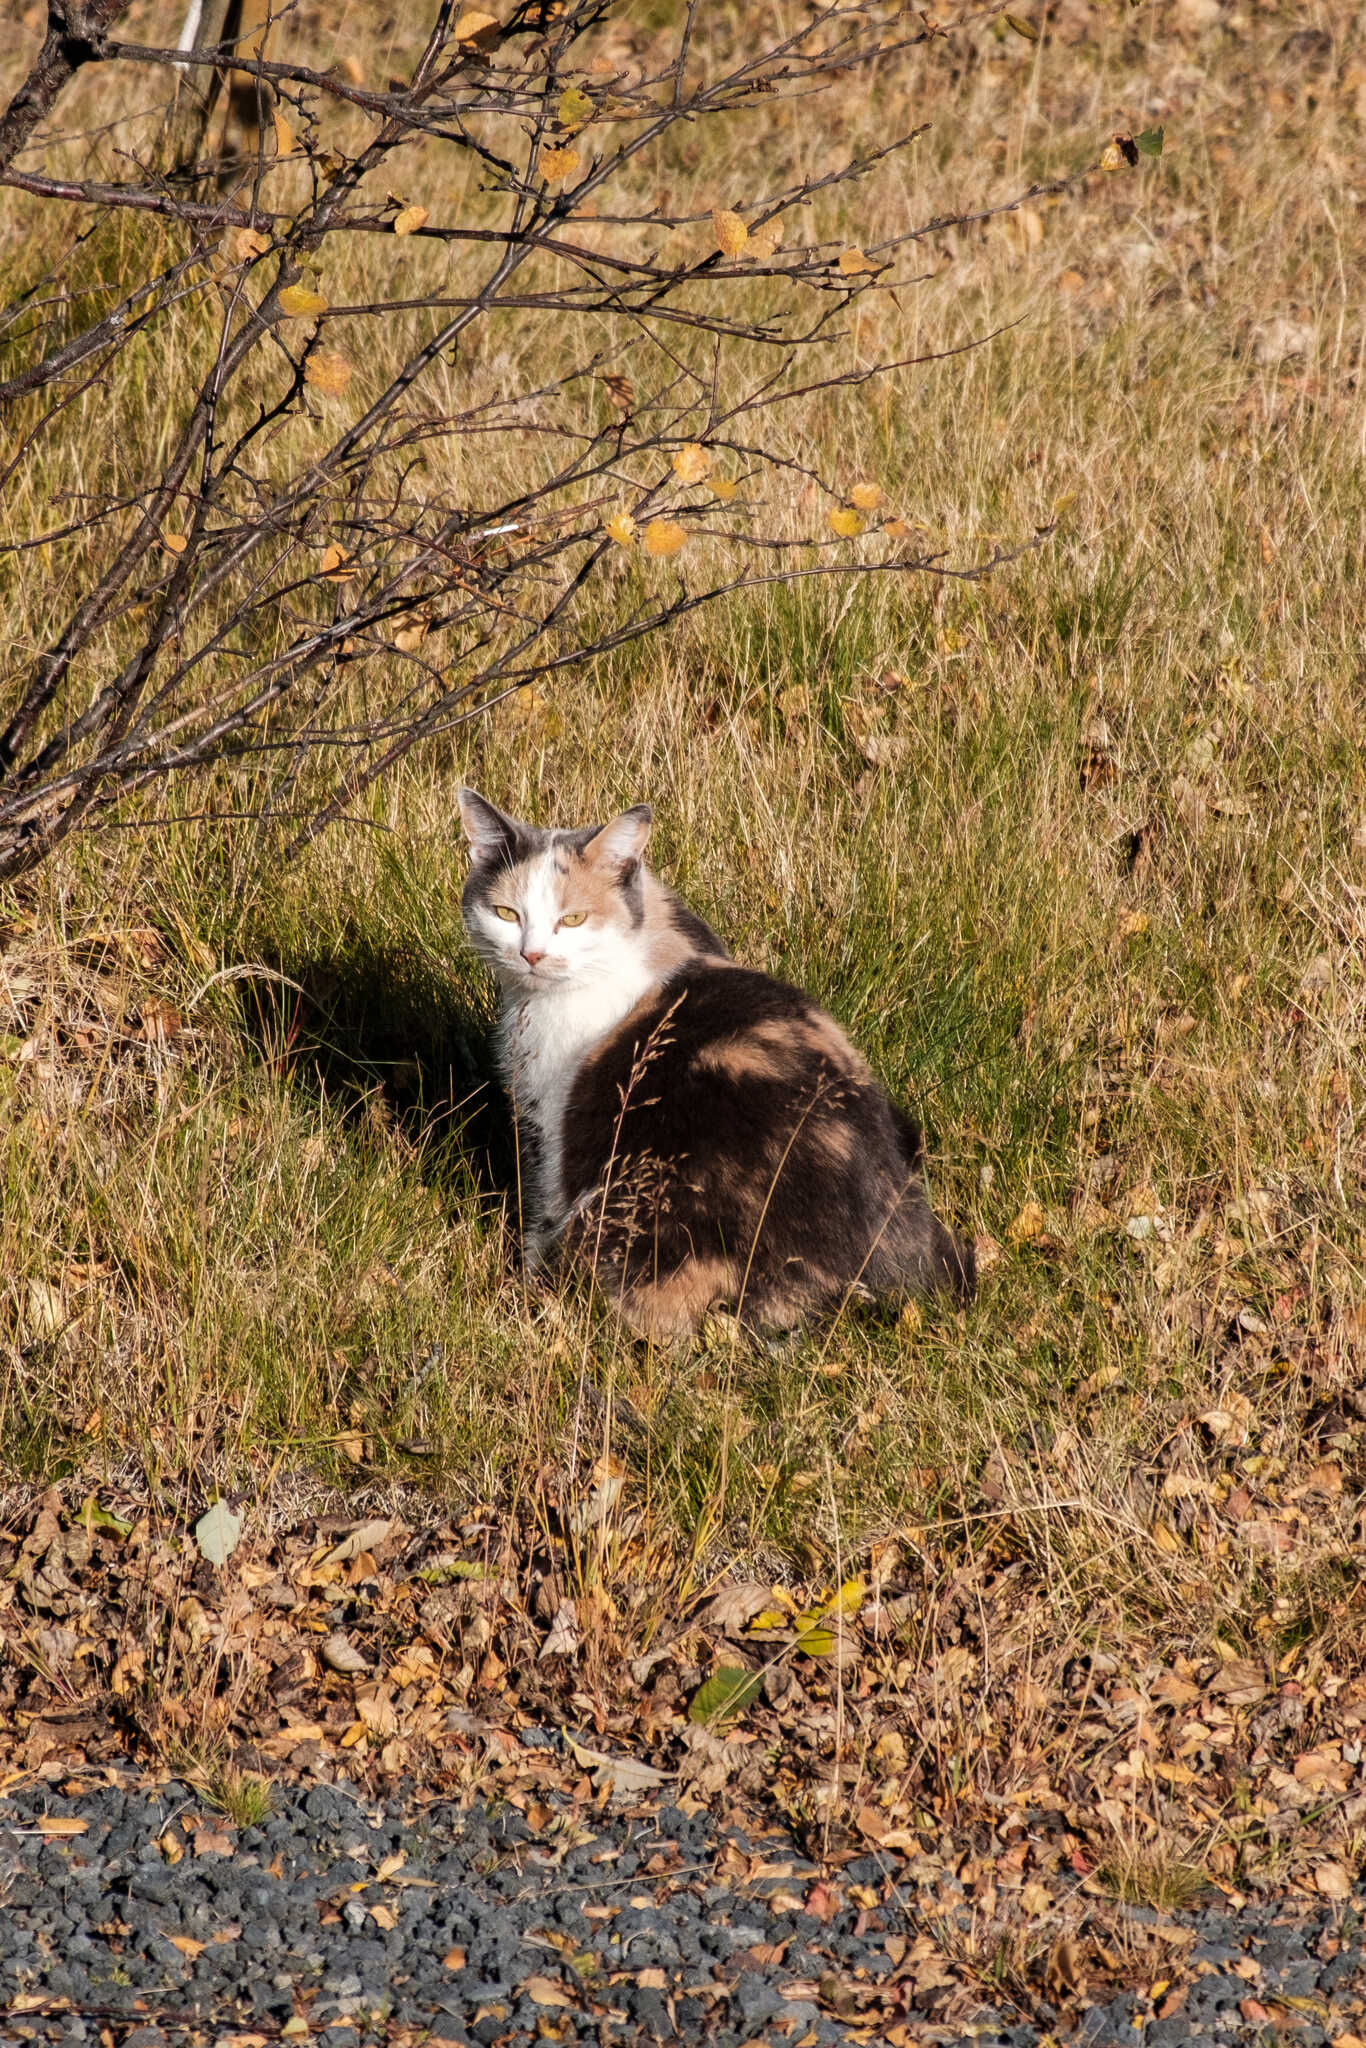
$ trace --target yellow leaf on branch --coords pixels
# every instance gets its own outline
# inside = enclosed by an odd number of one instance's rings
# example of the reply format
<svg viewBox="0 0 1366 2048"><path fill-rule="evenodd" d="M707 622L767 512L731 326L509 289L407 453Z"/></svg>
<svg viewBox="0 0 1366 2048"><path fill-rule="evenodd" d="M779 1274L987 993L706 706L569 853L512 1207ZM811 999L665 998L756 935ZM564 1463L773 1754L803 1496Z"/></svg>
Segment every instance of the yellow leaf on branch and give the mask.
<svg viewBox="0 0 1366 2048"><path fill-rule="evenodd" d="M715 497L723 503L730 503L738 496L739 486L735 481L722 477L710 478L710 487Z"/></svg>
<svg viewBox="0 0 1366 2048"><path fill-rule="evenodd" d="M404 207L395 218L393 225L393 231L396 236L409 236L425 225L429 217L428 208L415 204Z"/></svg>
<svg viewBox="0 0 1366 2048"><path fill-rule="evenodd" d="M244 227L236 230L227 238L228 252L234 262L242 263L267 252L270 246L269 237L256 229Z"/></svg>
<svg viewBox="0 0 1366 2048"><path fill-rule="evenodd" d="M557 115L560 127L568 132L581 127L591 119L594 109L592 99L581 89L572 85L562 93L558 102Z"/></svg>
<svg viewBox="0 0 1366 2048"><path fill-rule="evenodd" d="M675 453L672 459L672 467L680 482L686 485L698 483L706 477L711 465L711 457L708 451L698 443L686 444Z"/></svg>
<svg viewBox="0 0 1366 2048"><path fill-rule="evenodd" d="M481 10L471 9L463 13L456 22L452 32L454 41L473 43L488 36L490 31L499 29L497 18Z"/></svg>
<svg viewBox="0 0 1366 2048"><path fill-rule="evenodd" d="M304 365L305 381L327 396L340 396L345 392L353 374L353 365L337 351L318 349L309 356Z"/></svg>
<svg viewBox="0 0 1366 2048"><path fill-rule="evenodd" d="M320 572L326 580L345 581L351 572L352 555L334 543L328 545L321 558Z"/></svg>
<svg viewBox="0 0 1366 2048"><path fill-rule="evenodd" d="M853 486L850 492L850 501L853 506L864 512L876 510L882 503L884 494L880 485L872 481L861 481Z"/></svg>
<svg viewBox="0 0 1366 2048"><path fill-rule="evenodd" d="M677 554L685 545L688 537L685 529L676 522L665 519L653 519L645 528L643 539L646 552L653 557L667 558Z"/></svg>
<svg viewBox="0 0 1366 2048"><path fill-rule="evenodd" d="M831 509L827 515L827 522L832 531L840 538L851 539L860 536L866 529L866 523L861 513L853 507L839 507Z"/></svg>
<svg viewBox="0 0 1366 2048"><path fill-rule="evenodd" d="M613 541L622 547L631 546L636 536L636 523L631 513L625 509L604 521L604 530Z"/></svg>
<svg viewBox="0 0 1366 2048"><path fill-rule="evenodd" d="M556 182L572 176L579 169L581 160L579 149L571 144L562 148L548 147L541 150L539 160L539 168L542 175L547 181Z"/></svg>
<svg viewBox="0 0 1366 2048"><path fill-rule="evenodd" d="M714 232L719 251L728 257L736 257L743 252L749 239L748 230L744 221L738 213L730 209L714 208L712 214Z"/></svg>
<svg viewBox="0 0 1366 2048"><path fill-rule="evenodd" d="M841 251L838 260L838 267L842 275L852 276L875 271L878 267L859 246L850 246Z"/></svg>
<svg viewBox="0 0 1366 2048"><path fill-rule="evenodd" d="M327 310L328 301L322 294L301 283L284 287L279 294L279 302L282 313L291 318L314 318Z"/></svg>

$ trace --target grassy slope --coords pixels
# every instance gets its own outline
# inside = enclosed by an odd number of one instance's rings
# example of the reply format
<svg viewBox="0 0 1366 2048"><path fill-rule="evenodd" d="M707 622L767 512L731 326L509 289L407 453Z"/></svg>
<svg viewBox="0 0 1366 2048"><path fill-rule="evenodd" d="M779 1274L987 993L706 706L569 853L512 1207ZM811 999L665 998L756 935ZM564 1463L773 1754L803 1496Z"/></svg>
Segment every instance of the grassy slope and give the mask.
<svg viewBox="0 0 1366 2048"><path fill-rule="evenodd" d="M956 234L935 277L861 320L854 354L930 352L1013 321L989 347L794 418L793 437L836 446L961 560L1062 510L1056 538L988 583L804 589L716 611L403 769L355 826L287 869L249 823L124 830L72 849L0 903L14 1007L0 1070L0 1436L10 1476L35 1483L77 1466L195 1488L306 1473L503 1495L610 1435L657 1509L709 1552L809 1563L894 1528L1024 1498L1020 1539L1055 1570L1058 1604L1076 1622L1112 1583L1145 1610L1189 1598L1193 1630L1256 1631L1276 1588L1238 1552L1199 1568L1176 1512L1152 1494L1151 1459L1186 1418L1227 1398L1252 1455L1281 1456L1298 1415L1270 1335L1309 1336L1327 1381L1361 1376L1363 923L1366 901L1366 766L1361 743L1361 212L1361 127L1346 43L1326 67L1275 56L1302 9L1252 6L1214 22L1191 6L1063 10L1056 42L985 41L966 70L933 48L905 76L907 104L934 124L909 172L887 177L850 233L975 202L1087 157L1110 131L1165 121L1169 155L1011 223ZM574 821L644 797L657 807L657 861L746 958L805 984L829 1004L931 1131L936 1199L991 1242L977 1307L824 1332L780 1357L714 1340L688 1363L642 1356L581 1310L522 1298L487 1163L506 1151L481 1094L489 994L461 949L454 789L465 778L533 817ZM41 642L79 561L1 563L12 661ZM69 441L0 506L14 538L38 497L114 464L99 411L76 412ZM157 432L154 384L113 392L125 450ZM886 111L848 99L838 150ZM821 169L818 129L787 134L791 158ZM226 809L230 792L200 785L174 807ZM629 1403L625 1423L579 1390L588 1381ZM1302 1560L1284 1622L1315 1596Z"/></svg>

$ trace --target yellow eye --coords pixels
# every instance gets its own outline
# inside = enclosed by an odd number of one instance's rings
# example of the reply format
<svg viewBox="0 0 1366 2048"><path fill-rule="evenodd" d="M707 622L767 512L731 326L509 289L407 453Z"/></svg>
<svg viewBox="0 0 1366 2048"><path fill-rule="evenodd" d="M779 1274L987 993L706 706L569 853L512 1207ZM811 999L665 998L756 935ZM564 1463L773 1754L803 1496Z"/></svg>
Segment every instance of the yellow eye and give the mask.
<svg viewBox="0 0 1366 2048"><path fill-rule="evenodd" d="M505 905L493 905L496 914L502 921L515 922L520 921L518 912L512 907Z"/></svg>
<svg viewBox="0 0 1366 2048"><path fill-rule="evenodd" d="M559 921L561 925L567 927L578 927L586 921L587 911L579 911L572 913L564 914Z"/></svg>

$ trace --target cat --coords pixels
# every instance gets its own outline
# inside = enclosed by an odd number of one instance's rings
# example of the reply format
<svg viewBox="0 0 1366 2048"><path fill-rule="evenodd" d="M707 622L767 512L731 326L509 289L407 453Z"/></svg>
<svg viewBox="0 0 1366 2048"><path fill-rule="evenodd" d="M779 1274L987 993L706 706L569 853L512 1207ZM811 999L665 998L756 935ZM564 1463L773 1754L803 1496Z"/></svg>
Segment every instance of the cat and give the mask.
<svg viewBox="0 0 1366 2048"><path fill-rule="evenodd" d="M854 1298L893 1300L942 1288L966 1301L975 1288L974 1256L932 1214L920 1176L921 1134L890 1100L836 1022L801 991L735 962L718 935L643 863L653 813L639 804L601 826L547 831L507 816L474 791L461 789L458 806L473 860L461 903L468 936L501 985L498 1055L518 1126L525 1267L551 1281L592 1269L636 1333L668 1345L686 1340L712 1306L727 1306L747 1323L783 1330Z"/></svg>

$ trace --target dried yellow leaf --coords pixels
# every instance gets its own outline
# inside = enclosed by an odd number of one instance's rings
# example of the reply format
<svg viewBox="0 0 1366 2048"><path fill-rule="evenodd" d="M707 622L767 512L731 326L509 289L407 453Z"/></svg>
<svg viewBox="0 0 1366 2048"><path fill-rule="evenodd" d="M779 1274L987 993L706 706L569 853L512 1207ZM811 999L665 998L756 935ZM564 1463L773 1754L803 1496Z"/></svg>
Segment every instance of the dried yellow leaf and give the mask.
<svg viewBox="0 0 1366 2048"><path fill-rule="evenodd" d="M736 257L744 250L749 239L748 230L745 223L739 214L729 209L713 208L712 218L717 246L721 253L729 257Z"/></svg>
<svg viewBox="0 0 1366 2048"><path fill-rule="evenodd" d="M178 556L184 553L188 545L187 535L177 531L169 531L162 534L162 545L171 553Z"/></svg>
<svg viewBox="0 0 1366 2048"><path fill-rule="evenodd" d="M677 554L684 546L688 537L685 529L676 522L664 519L653 519L645 529L643 539L646 552L653 557L669 557Z"/></svg>
<svg viewBox="0 0 1366 2048"><path fill-rule="evenodd" d="M710 480L710 487L715 497L723 503L731 502L738 496L739 486L735 481L722 477L717 477Z"/></svg>
<svg viewBox="0 0 1366 2048"><path fill-rule="evenodd" d="M321 558L320 572L327 580L342 581L349 576L352 556L338 545L334 543L328 545Z"/></svg>
<svg viewBox="0 0 1366 2048"><path fill-rule="evenodd" d="M776 218L750 232L748 243L750 253L759 256L772 256L782 243L784 236L784 225L781 218Z"/></svg>
<svg viewBox="0 0 1366 2048"><path fill-rule="evenodd" d="M236 230L227 238L228 251L233 261L239 263L249 261L252 257L265 254L270 246L270 238L258 230L244 227Z"/></svg>
<svg viewBox="0 0 1366 2048"><path fill-rule="evenodd" d="M274 124L277 158L286 158L296 153L298 145L292 128L282 114L276 111L274 115Z"/></svg>
<svg viewBox="0 0 1366 2048"><path fill-rule="evenodd" d="M307 382L325 395L338 396L345 392L353 374L353 366L344 356L335 351L318 349L311 353L304 365L304 375Z"/></svg>
<svg viewBox="0 0 1366 2048"><path fill-rule="evenodd" d="M556 109L560 128L570 131L581 127L591 119L594 110L591 98L578 87L570 86L561 95Z"/></svg>
<svg viewBox="0 0 1366 2048"><path fill-rule="evenodd" d="M429 217L428 209L420 205L409 205L400 210L393 223L393 233L398 236L409 236L425 225Z"/></svg>
<svg viewBox="0 0 1366 2048"><path fill-rule="evenodd" d="M1126 159L1118 144L1112 141L1103 151L1099 160L1100 169L1107 172L1119 172L1126 168Z"/></svg>
<svg viewBox="0 0 1366 2048"><path fill-rule="evenodd" d="M1034 1241L1044 1233L1046 1219L1041 1205L1035 1200L1028 1200L1022 1207L1010 1224L1006 1233L1009 1240L1016 1244Z"/></svg>
<svg viewBox="0 0 1366 2048"><path fill-rule="evenodd" d="M851 276L874 271L877 267L867 256L863 250L856 246L850 246L841 251L838 260L838 267L842 275Z"/></svg>
<svg viewBox="0 0 1366 2048"><path fill-rule="evenodd" d="M631 513L625 509L604 521L604 530L611 539L620 546L631 546L636 536L636 523Z"/></svg>
<svg viewBox="0 0 1366 2048"><path fill-rule="evenodd" d="M470 9L460 16L452 31L453 39L458 42L474 42L499 26L496 17L476 9Z"/></svg>
<svg viewBox="0 0 1366 2048"><path fill-rule="evenodd" d="M672 459L672 467L680 482L686 485L698 483L706 477L711 465L711 457L708 451L698 443L686 444L675 453Z"/></svg>
<svg viewBox="0 0 1366 2048"><path fill-rule="evenodd" d="M894 517L883 522L882 531L890 538L894 540L906 539L910 536L912 529L905 520L899 517Z"/></svg>
<svg viewBox="0 0 1366 2048"><path fill-rule="evenodd" d="M281 311L289 318L313 318L327 310L328 301L322 294L302 284L288 285L280 291L279 300Z"/></svg>
<svg viewBox="0 0 1366 2048"><path fill-rule="evenodd" d="M840 538L852 539L861 535L866 529L866 523L861 513L852 507L839 507L831 510L827 515L827 522L833 532Z"/></svg>
<svg viewBox="0 0 1366 2048"><path fill-rule="evenodd" d="M579 168L581 160L579 150L572 144L562 148L543 148L540 153L539 168L542 175L547 181L556 182L572 176Z"/></svg>
<svg viewBox="0 0 1366 2048"><path fill-rule="evenodd" d="M428 628L426 620L420 620L395 632L395 645L401 652L410 653L416 651L426 636Z"/></svg>
<svg viewBox="0 0 1366 2048"><path fill-rule="evenodd" d="M540 1975L533 1975L525 1980L520 1988L522 1994L531 1998L534 2003L554 2009L569 2009L573 2003L561 1984L550 1978Z"/></svg>
<svg viewBox="0 0 1366 2048"><path fill-rule="evenodd" d="M883 501L884 494L880 485L871 481L863 481L854 485L850 492L850 500L853 506L864 512L876 510Z"/></svg>

